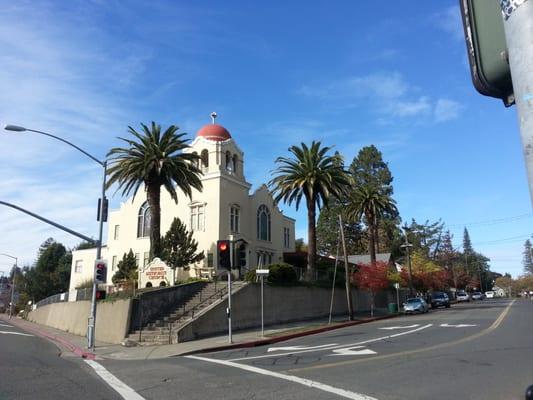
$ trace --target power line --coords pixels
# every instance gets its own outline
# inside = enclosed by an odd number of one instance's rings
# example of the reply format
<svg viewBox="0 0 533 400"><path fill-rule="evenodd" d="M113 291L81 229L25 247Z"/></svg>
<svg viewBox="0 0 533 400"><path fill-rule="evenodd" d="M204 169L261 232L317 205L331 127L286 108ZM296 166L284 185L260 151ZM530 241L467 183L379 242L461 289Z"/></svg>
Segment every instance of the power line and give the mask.
<svg viewBox="0 0 533 400"><path fill-rule="evenodd" d="M444 225L449 228L458 227L485 226L518 221L524 219L533 217L533 213L523 214L502 218L487 220L476 221L472 222L458 223L448 225Z"/></svg>

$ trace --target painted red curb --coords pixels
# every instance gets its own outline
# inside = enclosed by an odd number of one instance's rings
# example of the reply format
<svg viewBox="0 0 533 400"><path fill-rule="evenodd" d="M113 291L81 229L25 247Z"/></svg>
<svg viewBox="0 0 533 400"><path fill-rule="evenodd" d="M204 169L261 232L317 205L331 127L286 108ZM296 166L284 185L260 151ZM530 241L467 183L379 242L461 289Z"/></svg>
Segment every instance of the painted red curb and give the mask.
<svg viewBox="0 0 533 400"><path fill-rule="evenodd" d="M264 339L246 342L213 347L193 351L181 354L178 356L183 356L197 354L243 348L248 348L277 343L295 338L311 335L333 330L340 329L347 327L371 322L381 320L393 318L399 316L396 314L378 317L372 317L367 319L348 322L331 326L327 326L306 331Z"/></svg>
<svg viewBox="0 0 533 400"><path fill-rule="evenodd" d="M88 351L59 336L54 335L37 329L33 327L26 326L26 323L22 324L14 319L7 320L1 319L6 322L11 323L22 329L32 332L38 336L43 337L55 342L60 343L64 347L74 354L88 360L94 360L97 356L93 353Z"/></svg>

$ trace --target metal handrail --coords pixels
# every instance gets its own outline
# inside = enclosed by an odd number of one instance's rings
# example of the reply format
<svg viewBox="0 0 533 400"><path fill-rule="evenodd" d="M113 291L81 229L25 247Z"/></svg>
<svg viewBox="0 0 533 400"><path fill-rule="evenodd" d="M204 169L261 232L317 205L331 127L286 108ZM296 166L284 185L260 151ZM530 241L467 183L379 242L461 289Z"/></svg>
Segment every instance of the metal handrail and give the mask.
<svg viewBox="0 0 533 400"><path fill-rule="evenodd" d="M172 344L172 324L187 314L191 312L191 319L194 318L194 313L198 308L203 307L205 303L212 299L220 296L220 299L223 299L226 294L227 296L227 287L224 287L218 291L216 289L216 283L215 286L215 293L214 293L202 301L201 301L190 309L185 312L185 302L183 305L183 312L176 317L174 321L169 321L167 325L169 330L169 344ZM200 293L200 300L201 298L201 291Z"/></svg>

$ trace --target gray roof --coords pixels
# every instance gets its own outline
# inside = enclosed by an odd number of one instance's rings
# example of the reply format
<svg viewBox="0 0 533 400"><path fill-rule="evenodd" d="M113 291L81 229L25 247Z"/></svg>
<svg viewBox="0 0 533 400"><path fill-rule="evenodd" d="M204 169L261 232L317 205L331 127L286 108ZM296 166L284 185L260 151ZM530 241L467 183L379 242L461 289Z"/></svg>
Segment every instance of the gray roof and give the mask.
<svg viewBox="0 0 533 400"><path fill-rule="evenodd" d="M370 256L369 254L365 254L363 255L349 255L348 258L348 262L354 264L369 264L370 262ZM377 254L376 255L376 261L387 262L389 262L391 257L391 253L379 253Z"/></svg>

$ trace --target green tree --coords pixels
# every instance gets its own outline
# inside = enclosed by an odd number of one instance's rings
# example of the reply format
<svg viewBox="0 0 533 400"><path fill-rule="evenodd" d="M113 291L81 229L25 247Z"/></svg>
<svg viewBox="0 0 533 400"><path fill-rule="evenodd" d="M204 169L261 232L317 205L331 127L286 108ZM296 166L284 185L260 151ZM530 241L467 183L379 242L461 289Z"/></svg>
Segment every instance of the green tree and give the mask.
<svg viewBox="0 0 533 400"><path fill-rule="evenodd" d="M177 204L178 198L176 187L180 189L187 197L192 198L192 189L202 191L201 172L196 165L199 155L183 152L189 147L186 140L182 139L185 134L176 134L179 128L173 125L169 126L162 134L160 125L152 121L151 128L142 123L142 133L138 132L130 126L129 133L133 135L133 139L119 138L129 146L124 148L117 147L109 150L110 164L108 170L109 180L106 187L112 186L116 182L124 197L132 193L134 197L143 183L147 195L147 199L151 212L150 249L150 258L161 257L161 246L160 223L161 214L160 203L161 186L165 188Z"/></svg>
<svg viewBox="0 0 533 400"><path fill-rule="evenodd" d="M119 261L117 265L117 269L116 273L112 276L112 282L116 283L122 280L133 281L137 280L137 261L133 252L131 248L128 253L124 253L123 258Z"/></svg>
<svg viewBox="0 0 533 400"><path fill-rule="evenodd" d="M392 197L394 191L392 185L393 177L388 165L383 159L382 154L373 144L362 148L352 162L349 169L351 179L353 188L373 186L379 189L382 195ZM373 236L376 252L380 252L380 243L386 248L390 250L395 241L395 238L400 236L400 232L398 226L400 222L398 210L395 208L383 213L378 217L372 227L374 228ZM368 235L370 241L370 232L369 230Z"/></svg>
<svg viewBox="0 0 533 400"><path fill-rule="evenodd" d="M428 220L421 224L414 219L412 219L408 228L409 236L409 240L413 245L413 250L419 250L423 252L427 258L435 259L442 241L442 232L445 224L439 219L438 221L432 223Z"/></svg>
<svg viewBox="0 0 533 400"><path fill-rule="evenodd" d="M317 224L317 250L319 254L326 255L335 255L337 250L337 244L339 237L339 223L338 216L343 214L344 206L338 199L333 199L328 207L321 209ZM364 252L367 247L367 239L360 222L356 221L343 221L346 245L348 254L360 254Z"/></svg>
<svg viewBox="0 0 533 400"><path fill-rule="evenodd" d="M371 264L375 266L376 258L376 240L377 230L376 228L378 219L385 214L392 214L397 213L395 202L390 196L382 192L377 186L371 185L366 185L357 187L349 192L349 201L345 209L346 217L348 221L360 221L364 216L366 225L368 226L369 238L369 251Z"/></svg>
<svg viewBox="0 0 533 400"><path fill-rule="evenodd" d="M309 147L303 143L299 146L292 146L288 149L292 154L292 158L284 157L277 157L276 162L279 166L274 172L274 177L269 184L273 191L276 201L282 200L290 205L295 202L297 210L303 197L305 198L307 209L308 231L308 256L307 277L309 281L313 275L316 264L316 209L328 204L331 198L340 194L348 183L347 177L338 154L332 156L327 154L331 148L326 146L322 147L320 142L313 141Z"/></svg>
<svg viewBox="0 0 533 400"><path fill-rule="evenodd" d="M193 232L188 232L185 225L184 225L179 218L175 217L171 225L169 230L164 237L162 241L162 258L173 271L173 285L175 282L175 272L176 268L188 268L189 265L200 261L205 257L203 251L197 254L198 242L193 239Z"/></svg>
<svg viewBox="0 0 533 400"><path fill-rule="evenodd" d="M464 228L463 237L463 254L464 254L466 258L473 255L474 251L469 234L469 233L466 227Z"/></svg>
<svg viewBox="0 0 533 400"><path fill-rule="evenodd" d="M531 242L528 238L524 244L523 259L523 263L524 271L529 274L533 274L533 263L532 246Z"/></svg>

